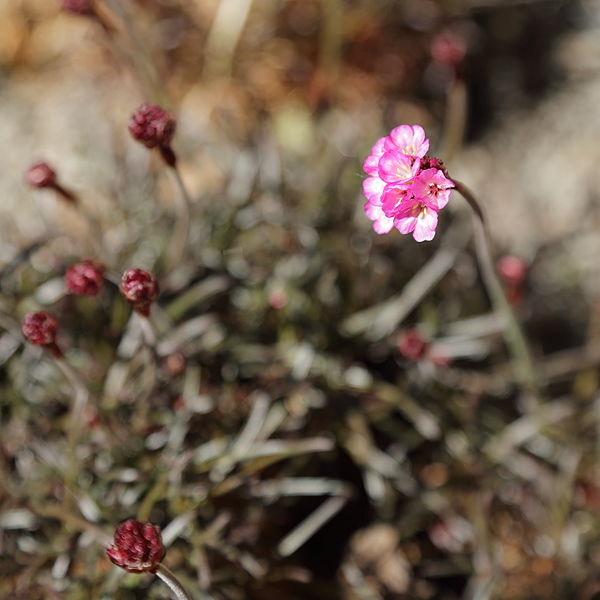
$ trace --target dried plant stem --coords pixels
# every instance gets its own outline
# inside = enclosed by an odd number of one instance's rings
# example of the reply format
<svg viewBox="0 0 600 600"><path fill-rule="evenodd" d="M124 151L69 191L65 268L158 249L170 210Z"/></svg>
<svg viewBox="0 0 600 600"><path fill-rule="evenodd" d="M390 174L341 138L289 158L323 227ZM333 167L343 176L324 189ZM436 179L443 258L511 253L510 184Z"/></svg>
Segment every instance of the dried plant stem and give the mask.
<svg viewBox="0 0 600 600"><path fill-rule="evenodd" d="M68 466L65 475L65 483L68 488L75 486L80 468L76 453L78 441L82 430L83 415L89 400L89 391L85 382L78 372L62 357L55 357L55 362L70 384L74 392L74 396L67 436L68 456ZM65 503L70 496L65 493Z"/></svg>
<svg viewBox="0 0 600 600"><path fill-rule="evenodd" d="M155 348L157 341L156 333L152 324L149 317L143 316L134 311L132 314L132 318L136 323L139 328L143 342L149 347L153 349Z"/></svg>
<svg viewBox="0 0 600 600"><path fill-rule="evenodd" d="M56 358L56 364L63 373L73 389L74 393L74 401L71 412L71 425L69 435L73 435L80 430L82 416L89 399L89 392L86 384L78 372L63 358Z"/></svg>
<svg viewBox="0 0 600 600"><path fill-rule="evenodd" d="M177 199L176 220L168 251L167 260L167 268L171 269L180 264L184 256L189 237L190 228L191 200L177 166L174 166L170 169L178 192Z"/></svg>
<svg viewBox="0 0 600 600"><path fill-rule="evenodd" d="M485 220L481 207L473 193L461 182L454 180L456 190L463 196L473 211L473 221L475 245L483 280L495 310L502 316L504 323L503 330L506 343L512 358L513 366L517 380L529 391L537 394L539 387L538 379L528 344L521 325L507 299L502 285L496 273L490 248L488 233L486 229Z"/></svg>
<svg viewBox="0 0 600 600"><path fill-rule="evenodd" d="M177 579L173 573L166 567L164 565L160 564L155 574L168 586L177 600L192 600L192 598Z"/></svg>
<svg viewBox="0 0 600 600"><path fill-rule="evenodd" d="M446 163L454 157L462 145L466 127L466 122L468 107L468 96L465 81L461 78L456 77L450 86L447 92L446 114L443 144L438 154L440 156L444 156Z"/></svg>

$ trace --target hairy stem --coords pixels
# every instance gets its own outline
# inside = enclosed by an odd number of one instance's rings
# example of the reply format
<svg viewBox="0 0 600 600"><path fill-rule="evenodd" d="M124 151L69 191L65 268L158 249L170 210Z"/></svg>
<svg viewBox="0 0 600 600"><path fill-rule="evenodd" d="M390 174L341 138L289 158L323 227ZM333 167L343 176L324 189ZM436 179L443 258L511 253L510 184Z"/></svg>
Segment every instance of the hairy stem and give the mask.
<svg viewBox="0 0 600 600"><path fill-rule="evenodd" d="M170 589L177 600L192 600L191 596L168 568L161 564L160 564L155 573Z"/></svg>
<svg viewBox="0 0 600 600"><path fill-rule="evenodd" d="M491 253L488 234L482 209L473 193L461 182L454 180L456 189L468 203L474 214L473 222L475 245L483 280L495 310L502 315L504 323L503 331L506 343L512 358L513 368L518 381L530 392L537 393L539 386L538 379L528 344L521 325L505 295L504 289L496 273Z"/></svg>

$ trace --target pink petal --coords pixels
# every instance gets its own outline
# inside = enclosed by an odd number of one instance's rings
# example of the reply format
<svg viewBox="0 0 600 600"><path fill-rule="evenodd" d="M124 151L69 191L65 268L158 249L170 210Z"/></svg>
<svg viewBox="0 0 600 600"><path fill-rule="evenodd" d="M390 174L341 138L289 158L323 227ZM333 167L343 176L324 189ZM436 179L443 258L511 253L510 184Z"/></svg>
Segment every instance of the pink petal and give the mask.
<svg viewBox="0 0 600 600"><path fill-rule="evenodd" d="M385 144L387 150L397 149L404 154L421 158L426 154L429 148L429 140L426 138L424 129L418 125L411 126L409 125L402 125L395 128L391 131Z"/></svg>
<svg viewBox="0 0 600 600"><path fill-rule="evenodd" d="M420 159L414 159L396 150L392 150L383 154L379 161L379 175L386 183L405 183L411 180L416 174L420 166Z"/></svg>
<svg viewBox="0 0 600 600"><path fill-rule="evenodd" d="M406 200L409 194L410 187L403 184L387 184L381 196L381 204L384 214L389 217L394 217L396 214L401 203Z"/></svg>
<svg viewBox="0 0 600 600"><path fill-rule="evenodd" d="M449 200L454 183L450 179L446 178L441 170L435 169L423 169L415 178L413 185L413 192L418 199L435 210L439 210L445 207Z"/></svg>
<svg viewBox="0 0 600 600"><path fill-rule="evenodd" d="M374 144L369 155L364 159L363 164L363 169L367 174L372 175L377 175L378 162L380 158L384 152L384 146L386 138L382 137Z"/></svg>
<svg viewBox="0 0 600 600"><path fill-rule="evenodd" d="M389 233L394 225L394 219L392 218L383 217L373 222L373 228L376 233L381 234Z"/></svg>
<svg viewBox="0 0 600 600"><path fill-rule="evenodd" d="M434 238L438 220L438 216L437 212L426 207L420 214L417 220L413 235L414 239L418 242L425 241L429 241Z"/></svg>
<svg viewBox="0 0 600 600"><path fill-rule="evenodd" d="M363 193L368 200L371 201L380 203L380 199L381 195L384 190L386 184L383 180L378 177L370 177L362 181Z"/></svg>
<svg viewBox="0 0 600 600"><path fill-rule="evenodd" d="M386 217L381 208L381 207L369 201L365 203L363 208L366 216L373 221L373 227L377 234L381 234L388 233L392 228L394 224L394 219Z"/></svg>
<svg viewBox="0 0 600 600"><path fill-rule="evenodd" d="M400 218L396 217L394 220L394 225L398 230L401 234L407 234L413 232L415 229L417 221L417 217L413 216L409 216Z"/></svg>

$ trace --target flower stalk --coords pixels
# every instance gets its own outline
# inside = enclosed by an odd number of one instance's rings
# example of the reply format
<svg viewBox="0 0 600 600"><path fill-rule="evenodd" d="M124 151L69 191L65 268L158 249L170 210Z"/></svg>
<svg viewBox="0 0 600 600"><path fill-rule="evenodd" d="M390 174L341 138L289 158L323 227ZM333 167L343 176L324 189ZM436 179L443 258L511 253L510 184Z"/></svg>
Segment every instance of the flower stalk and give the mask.
<svg viewBox="0 0 600 600"><path fill-rule="evenodd" d="M180 264L184 256L188 241L190 232L191 214L191 202L189 194L182 179L180 171L175 163L170 169L177 191L177 201L175 227L170 242L167 255L167 269L170 270Z"/></svg>
<svg viewBox="0 0 600 600"><path fill-rule="evenodd" d="M192 600L192 598L172 572L165 566L161 563L158 567L155 573L170 589L174 596L178 600Z"/></svg>
<svg viewBox="0 0 600 600"><path fill-rule="evenodd" d="M511 305L508 300L494 267L485 218L481 207L474 194L460 181L454 180L455 188L467 202L473 212L474 242L483 280L495 310L502 315L504 323L504 337L511 356L516 378L530 391L536 393L540 386L529 347L521 325Z"/></svg>
<svg viewBox="0 0 600 600"><path fill-rule="evenodd" d="M166 550L162 541L160 527L149 522L129 519L120 524L117 528L114 535L114 542L106 548L106 553L109 559L116 565L131 573L152 573L159 577L170 589L176 600L192 600L192 598L172 572L162 563Z"/></svg>
<svg viewBox="0 0 600 600"><path fill-rule="evenodd" d="M168 111L157 105L149 104L142 104L131 116L128 125L129 132L135 140L144 145L149 149L156 149L171 173L177 189L177 195L176 222L167 253L167 268L172 269L182 261L188 243L190 224L191 201L178 167L177 156L172 146L172 141L176 130L177 122L173 115Z"/></svg>

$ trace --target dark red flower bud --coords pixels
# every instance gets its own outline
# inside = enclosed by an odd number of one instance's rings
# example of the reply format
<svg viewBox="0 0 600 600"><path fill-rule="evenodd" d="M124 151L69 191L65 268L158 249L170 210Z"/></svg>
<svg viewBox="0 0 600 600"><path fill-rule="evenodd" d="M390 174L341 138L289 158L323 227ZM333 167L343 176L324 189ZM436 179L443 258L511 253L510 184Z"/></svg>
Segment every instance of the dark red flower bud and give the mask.
<svg viewBox="0 0 600 600"><path fill-rule="evenodd" d="M446 177L448 177L448 173L446 168L442 160L434 157L426 156L421 159L421 170L432 168L436 169L441 170Z"/></svg>
<svg viewBox="0 0 600 600"><path fill-rule="evenodd" d="M421 360L426 354L430 345L416 329L409 329L404 331L399 335L398 342L398 349L401 355L408 360L415 361Z"/></svg>
<svg viewBox="0 0 600 600"><path fill-rule="evenodd" d="M84 15L89 14L93 14L94 10L93 5L93 0L63 0L62 6L62 10Z"/></svg>
<svg viewBox="0 0 600 600"><path fill-rule="evenodd" d="M130 132L134 139L135 139L149 148L159 147L160 148L170 148L171 143L176 127L176 120L169 112L156 105L146 104L142 104L130 118L128 126Z"/></svg>
<svg viewBox="0 0 600 600"><path fill-rule="evenodd" d="M56 172L45 162L41 162L33 165L25 172L25 181L33 187L40 188L50 188L57 192L63 199L73 204L77 204L77 198L75 194L58 183Z"/></svg>
<svg viewBox="0 0 600 600"><path fill-rule="evenodd" d="M56 172L45 162L40 162L29 167L25 173L25 181L30 185L37 188L52 187L56 184Z"/></svg>
<svg viewBox="0 0 600 600"><path fill-rule="evenodd" d="M119 525L115 531L113 545L106 548L106 553L111 561L116 565L132 573L155 572L159 566L165 554L165 549L161 537L160 528L148 522L141 522L134 519L128 519Z"/></svg>
<svg viewBox="0 0 600 600"><path fill-rule="evenodd" d="M29 343L42 346L48 349L57 357L61 357L62 353L56 343L56 337L59 327L59 323L56 318L46 311L40 311L27 314L23 319L21 328L24 337Z"/></svg>
<svg viewBox="0 0 600 600"><path fill-rule="evenodd" d="M65 280L66 286L69 292L75 295L90 296L95 296L101 291L104 281L104 266L96 261L90 260L83 260L72 265L66 270Z"/></svg>
<svg viewBox="0 0 600 600"><path fill-rule="evenodd" d="M144 316L148 316L150 312L150 305L157 297L159 290L158 284L153 274L141 269L134 268L126 271L123 275L119 289L127 301L132 304L135 311Z"/></svg>

